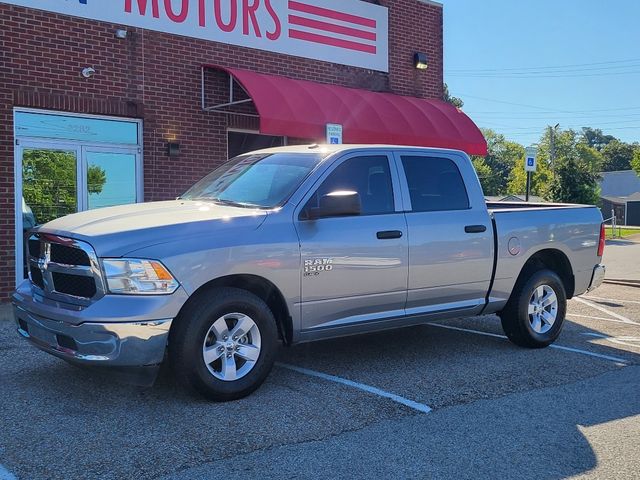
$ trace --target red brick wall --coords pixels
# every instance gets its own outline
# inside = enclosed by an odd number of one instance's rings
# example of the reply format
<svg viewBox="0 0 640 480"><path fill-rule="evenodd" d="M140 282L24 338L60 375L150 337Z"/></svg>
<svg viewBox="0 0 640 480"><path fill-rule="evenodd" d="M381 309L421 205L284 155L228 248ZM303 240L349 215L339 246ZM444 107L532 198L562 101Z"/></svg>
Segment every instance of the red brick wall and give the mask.
<svg viewBox="0 0 640 480"><path fill-rule="evenodd" d="M114 31L121 26L0 4L0 301L6 301L14 286L14 168L13 107L31 107L80 113L136 117L144 119L144 184L145 200L150 201L175 197L226 158L226 127L247 124L243 120L219 114L203 113L200 107L200 63L225 65L296 78L422 97L440 98L442 94L442 8L415 0L385 0L377 2L390 8L390 73L386 74L362 69L126 27L130 35L124 40L115 39ZM412 58L415 51L425 51L430 57L430 67L426 72L413 69ZM180 157L170 159L166 153L166 141L174 138L181 143ZM87 66L94 66L98 73L91 79L81 78L80 71Z"/></svg>

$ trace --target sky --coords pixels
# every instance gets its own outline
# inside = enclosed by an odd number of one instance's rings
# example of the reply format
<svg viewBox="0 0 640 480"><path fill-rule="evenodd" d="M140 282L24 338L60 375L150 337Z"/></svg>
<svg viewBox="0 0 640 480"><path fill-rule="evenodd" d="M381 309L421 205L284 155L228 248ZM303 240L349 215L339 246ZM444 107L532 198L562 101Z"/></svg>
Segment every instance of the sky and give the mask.
<svg viewBox="0 0 640 480"><path fill-rule="evenodd" d="M465 104L463 110L481 127L490 128L525 146L537 143L545 126L560 124L560 128L579 129L584 126L595 127L626 142L640 142L640 0L442 0L444 7L444 22L445 80L452 95L462 98Z"/></svg>

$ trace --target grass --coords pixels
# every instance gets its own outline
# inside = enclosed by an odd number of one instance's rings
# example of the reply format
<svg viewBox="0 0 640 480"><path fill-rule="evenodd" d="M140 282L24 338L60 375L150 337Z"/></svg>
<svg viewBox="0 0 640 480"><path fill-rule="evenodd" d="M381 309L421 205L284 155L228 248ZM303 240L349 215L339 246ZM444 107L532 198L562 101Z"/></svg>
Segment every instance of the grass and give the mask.
<svg viewBox="0 0 640 480"><path fill-rule="evenodd" d="M616 238L624 238L633 235L640 235L640 229L634 229L622 227L616 227ZM612 226L605 226L606 234L606 238L610 239L613 238L612 231Z"/></svg>

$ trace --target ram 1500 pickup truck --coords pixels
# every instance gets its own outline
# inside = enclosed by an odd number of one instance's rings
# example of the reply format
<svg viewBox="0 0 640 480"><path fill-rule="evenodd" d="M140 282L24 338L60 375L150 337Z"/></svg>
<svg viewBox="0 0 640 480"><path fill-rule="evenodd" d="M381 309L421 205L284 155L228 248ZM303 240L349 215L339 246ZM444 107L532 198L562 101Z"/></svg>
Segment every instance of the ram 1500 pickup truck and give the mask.
<svg viewBox="0 0 640 480"><path fill-rule="evenodd" d="M248 395L264 381L272 368L278 346L419 324L437 319L497 313L507 336L520 347L543 348L558 339L565 317L567 299L598 287L604 279L602 214L593 206L548 204L487 204L469 157L460 151L390 146L328 146L310 145L263 150L236 157L207 176L176 200L105 208L66 216L37 228L28 242L29 279L18 287L12 299L19 334L43 350L73 363L137 369L153 374L166 358L179 379L211 400L226 401Z"/></svg>

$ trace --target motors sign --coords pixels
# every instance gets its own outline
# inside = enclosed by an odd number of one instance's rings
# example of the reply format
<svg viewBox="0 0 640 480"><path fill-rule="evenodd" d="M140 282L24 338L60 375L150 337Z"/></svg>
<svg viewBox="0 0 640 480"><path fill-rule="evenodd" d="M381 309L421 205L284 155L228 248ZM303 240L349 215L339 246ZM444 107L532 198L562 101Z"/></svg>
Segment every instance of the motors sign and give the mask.
<svg viewBox="0 0 640 480"><path fill-rule="evenodd" d="M274 52L387 72L388 68L388 8L357 0L0 0L0 4L4 3L123 25ZM203 63L211 59L202 58Z"/></svg>

